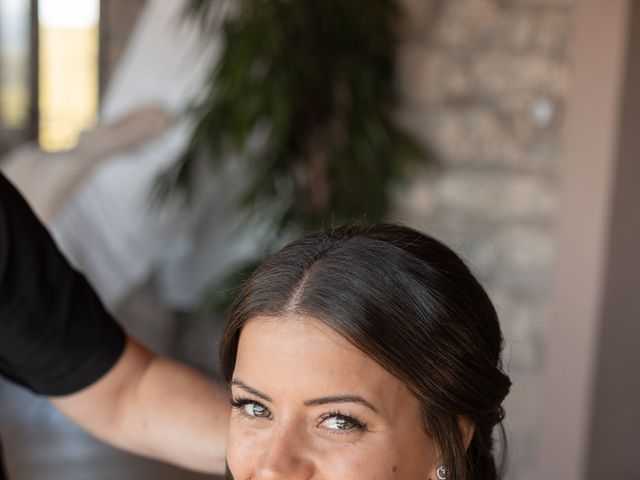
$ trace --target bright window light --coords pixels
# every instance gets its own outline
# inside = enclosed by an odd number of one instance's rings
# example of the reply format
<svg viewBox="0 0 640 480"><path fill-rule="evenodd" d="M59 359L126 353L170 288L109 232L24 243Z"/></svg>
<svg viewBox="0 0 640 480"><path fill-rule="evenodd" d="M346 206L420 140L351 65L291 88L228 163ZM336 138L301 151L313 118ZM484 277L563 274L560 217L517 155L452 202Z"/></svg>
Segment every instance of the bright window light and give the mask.
<svg viewBox="0 0 640 480"><path fill-rule="evenodd" d="M93 0L39 0L39 4L38 13L41 26L52 27L87 28L94 26L98 23L99 15L99 1Z"/></svg>
<svg viewBox="0 0 640 480"><path fill-rule="evenodd" d="M97 118L98 102L99 0L39 0L40 73L39 79L40 145L44 150L55 151L71 149L76 145L80 133L93 126Z"/></svg>

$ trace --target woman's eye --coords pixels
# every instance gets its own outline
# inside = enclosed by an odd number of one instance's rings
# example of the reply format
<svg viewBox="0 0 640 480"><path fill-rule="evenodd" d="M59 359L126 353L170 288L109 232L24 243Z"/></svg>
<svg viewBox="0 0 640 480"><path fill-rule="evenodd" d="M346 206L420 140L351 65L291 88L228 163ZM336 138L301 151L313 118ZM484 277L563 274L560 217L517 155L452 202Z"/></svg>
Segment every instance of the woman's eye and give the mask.
<svg viewBox="0 0 640 480"><path fill-rule="evenodd" d="M348 431L365 428L363 424L352 418L346 416L340 415L332 415L325 418L322 422L327 429L341 431Z"/></svg>
<svg viewBox="0 0 640 480"><path fill-rule="evenodd" d="M260 402L254 401L247 399L238 399L232 398L230 401L232 407L238 410L245 416L251 418L271 418L271 413L267 407Z"/></svg>
<svg viewBox="0 0 640 480"><path fill-rule="evenodd" d="M242 407L245 413L249 416L253 417L257 417L268 418L270 414L269 410L263 405L253 402L246 402Z"/></svg>

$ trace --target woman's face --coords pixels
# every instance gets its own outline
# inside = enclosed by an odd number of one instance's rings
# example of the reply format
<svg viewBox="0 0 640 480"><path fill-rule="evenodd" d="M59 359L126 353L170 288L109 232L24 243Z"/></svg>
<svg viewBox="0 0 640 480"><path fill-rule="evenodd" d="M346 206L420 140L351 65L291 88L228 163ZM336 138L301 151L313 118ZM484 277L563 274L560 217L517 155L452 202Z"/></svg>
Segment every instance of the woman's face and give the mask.
<svg viewBox="0 0 640 480"><path fill-rule="evenodd" d="M231 388L233 406L229 430L228 465L235 480L261 479L368 480L424 480L437 478L438 452L434 443L426 433L418 401L401 382L336 332L319 321L310 317L288 316L284 317L257 317L247 323L241 333Z"/></svg>

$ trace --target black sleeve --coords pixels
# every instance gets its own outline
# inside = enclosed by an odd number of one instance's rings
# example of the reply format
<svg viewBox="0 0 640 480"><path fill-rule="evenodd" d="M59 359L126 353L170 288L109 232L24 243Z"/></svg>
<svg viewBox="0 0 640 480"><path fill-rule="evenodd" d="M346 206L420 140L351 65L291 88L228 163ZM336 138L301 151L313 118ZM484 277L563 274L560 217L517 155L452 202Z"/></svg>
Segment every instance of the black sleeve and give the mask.
<svg viewBox="0 0 640 480"><path fill-rule="evenodd" d="M5 177L0 174L0 374L40 394L53 396L73 393L93 383L108 371L122 354L126 340L125 333L109 314L85 278L72 268L57 248L48 232L35 216L26 202Z"/></svg>

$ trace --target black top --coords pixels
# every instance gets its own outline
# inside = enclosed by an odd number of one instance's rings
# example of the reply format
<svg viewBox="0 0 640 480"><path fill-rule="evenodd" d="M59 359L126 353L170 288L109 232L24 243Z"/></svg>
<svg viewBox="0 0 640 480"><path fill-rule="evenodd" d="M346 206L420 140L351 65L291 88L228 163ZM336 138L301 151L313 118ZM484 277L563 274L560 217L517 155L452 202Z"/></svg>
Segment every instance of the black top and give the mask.
<svg viewBox="0 0 640 480"><path fill-rule="evenodd" d="M75 392L93 383L108 371L122 354L125 344L125 333L104 308L101 302L84 277L69 265L42 224L37 219L26 202L4 176L0 175L0 375L5 377L39 394L50 396L64 395ZM4 478L0 458L0 480Z"/></svg>

